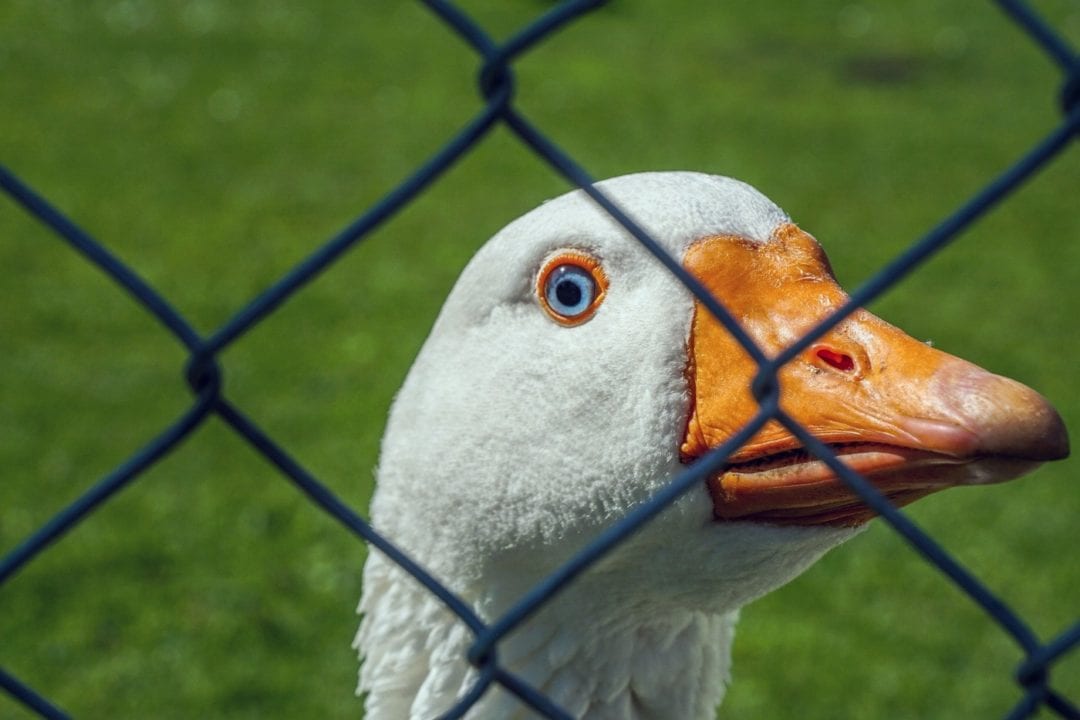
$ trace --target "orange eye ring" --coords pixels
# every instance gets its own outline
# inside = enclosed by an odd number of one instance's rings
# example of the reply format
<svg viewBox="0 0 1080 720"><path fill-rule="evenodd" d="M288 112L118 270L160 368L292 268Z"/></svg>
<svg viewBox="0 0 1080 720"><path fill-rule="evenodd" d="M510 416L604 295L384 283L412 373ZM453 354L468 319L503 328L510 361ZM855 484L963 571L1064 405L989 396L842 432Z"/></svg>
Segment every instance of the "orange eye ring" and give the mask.
<svg viewBox="0 0 1080 720"><path fill-rule="evenodd" d="M537 277L536 294L541 306L554 321L565 326L573 326L581 324L591 318L605 298L609 283L600 263L595 257L578 250L564 250L549 258L542 267Z"/></svg>

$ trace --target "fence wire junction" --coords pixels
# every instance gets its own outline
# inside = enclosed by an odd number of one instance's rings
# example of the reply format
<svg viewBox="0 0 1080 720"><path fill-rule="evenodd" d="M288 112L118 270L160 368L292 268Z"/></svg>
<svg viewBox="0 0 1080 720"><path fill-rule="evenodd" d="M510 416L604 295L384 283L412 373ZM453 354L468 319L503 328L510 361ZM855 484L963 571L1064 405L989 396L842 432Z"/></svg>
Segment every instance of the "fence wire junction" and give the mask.
<svg viewBox="0 0 1080 720"><path fill-rule="evenodd" d="M723 306L621 209L594 187L592 177L515 108L514 61L561 28L605 4L602 0L566 0L499 45L454 3L443 0L423 0L424 4L477 53L480 63L478 82L484 105L477 115L422 166L347 227L241 309L229 320L206 338L130 268L6 168L0 166L0 189L107 275L183 344L189 354L184 376L195 398L189 408L151 441L0 559L0 588L22 568L172 450L211 416L217 416L270 462L316 505L408 571L461 618L476 636L467 658L479 670L474 686L445 717L460 718L496 683L546 718L571 717L551 700L499 663L498 644L556 594L636 530L725 463L729 455L771 419L780 423L821 459L925 559L947 576L1017 644L1024 655L1014 675L1023 695L1006 718L1028 718L1044 708L1062 718L1080 718L1079 706L1054 688L1050 673L1057 661L1080 645L1080 620L1047 641L1040 640L1022 618L875 489L779 407L778 370L854 311L900 281L1063 151L1080 131L1080 57L1059 33L1022 0L996 0L1000 8L1048 54L1065 76L1059 101L1065 117L1037 145L852 294L847 304L777 357L770 359L759 350ZM758 414L737 434L674 477L662 491L592 541L583 550L521 598L505 615L487 622L350 508L288 454L222 392L220 354L390 217L396 214L500 124L571 183L583 189L667 267L744 346L760 367L752 388L760 406ZM0 688L28 709L47 719L70 716L43 694L0 667Z"/></svg>

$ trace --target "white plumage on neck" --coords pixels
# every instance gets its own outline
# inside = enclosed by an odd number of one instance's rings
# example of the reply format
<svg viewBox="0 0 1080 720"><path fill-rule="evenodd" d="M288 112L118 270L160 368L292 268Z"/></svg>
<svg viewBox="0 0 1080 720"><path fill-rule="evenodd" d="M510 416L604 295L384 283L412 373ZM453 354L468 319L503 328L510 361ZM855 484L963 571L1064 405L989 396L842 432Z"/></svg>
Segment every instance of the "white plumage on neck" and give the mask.
<svg viewBox="0 0 1080 720"><path fill-rule="evenodd" d="M498 646L499 662L528 679L531 684L576 717L618 720L659 720L712 717L725 689L730 663L730 645L737 613L716 614L676 607L657 615L628 605L619 613L589 614L584 610L569 617L549 608ZM383 564L364 577L386 591L371 610L399 618L400 622L364 626L359 641L373 649L365 661L364 689L369 692L367 717L434 718L444 714L476 681L476 674L461 660L473 640L471 633L428 593ZM525 705L505 692L495 691L487 693L468 716L484 718L524 718L535 717Z"/></svg>
<svg viewBox="0 0 1080 720"><path fill-rule="evenodd" d="M679 448L688 415L687 346L694 304L688 291L579 190L551 201L507 226L480 250L461 275L394 403L382 447L372 518L375 528L407 551L490 621L507 609L529 588L605 528L651 496L680 470ZM830 528L783 528L743 523L715 523L705 486L698 486L498 646L500 662L574 713L591 718L710 718L724 693L732 629L739 606L791 579L855 530ZM463 656L473 637L436 599L374 551L366 564L357 647L365 658L360 681L370 720L436 717L468 690L473 676ZM599 185L679 261L694 240L724 234L764 243L788 217L760 193L734 180L691 173L648 173L609 180ZM602 259L612 285L595 318L575 328L560 327L539 311L534 295L537 272L546 258L560 248L578 248ZM492 689L468 717L485 718L528 716L522 705L502 689Z"/></svg>
<svg viewBox="0 0 1080 720"><path fill-rule="evenodd" d="M731 643L740 606L800 573L826 550L852 534L850 530L834 531L790 545L765 537L766 549L744 547L765 533L746 525L749 537L727 534L734 545L709 544L713 552L753 550L728 578L708 577L724 564L721 556L703 557L707 552L692 552L700 577L696 583L676 577L695 562L669 563L672 555L628 572L623 562L650 551L640 545L626 553L621 550L554 600L498 646L499 663L519 675L573 715L594 720L671 720L713 717L729 681ZM383 557L374 553L365 568L364 620L356 644L365 653L360 689L368 694L366 718L435 718L446 712L473 686L477 676L464 659L474 636L438 599ZM484 617L495 618L541 574L535 569L519 565L492 569L500 575L489 586L462 591ZM467 716L473 718L525 718L534 716L520 701L496 687ZM778 535L806 532L776 528Z"/></svg>

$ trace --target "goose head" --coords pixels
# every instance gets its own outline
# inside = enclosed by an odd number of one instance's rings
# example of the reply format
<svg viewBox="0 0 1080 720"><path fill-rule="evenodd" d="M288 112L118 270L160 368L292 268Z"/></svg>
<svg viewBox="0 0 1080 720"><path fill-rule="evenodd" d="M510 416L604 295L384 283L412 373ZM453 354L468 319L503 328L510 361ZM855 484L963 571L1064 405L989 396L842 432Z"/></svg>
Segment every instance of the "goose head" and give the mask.
<svg viewBox="0 0 1080 720"><path fill-rule="evenodd" d="M758 368L747 353L682 284L580 190L548 202L508 225L479 250L460 276L394 402L384 438L371 514L373 524L490 620L604 529L646 501L680 470L739 431L759 410L749 388ZM724 692L732 627L739 607L787 582L865 526L873 513L781 426L771 421L708 477L572 585L500 645L500 662L581 717L711 717ZM919 342L862 309L851 315L779 371L781 407L899 505L948 487L1004 481L1068 453L1067 436L1058 414L1033 390ZM777 355L846 301L819 244L767 198L746 184L727 178L682 172L628 175L598 184L718 298L768 357ZM365 659L360 676L369 718L431 717L449 708L473 680L464 656L472 636L442 605L375 551L366 563L357 647ZM493 688L472 711L475 717L512 717L527 711L505 692Z"/></svg>

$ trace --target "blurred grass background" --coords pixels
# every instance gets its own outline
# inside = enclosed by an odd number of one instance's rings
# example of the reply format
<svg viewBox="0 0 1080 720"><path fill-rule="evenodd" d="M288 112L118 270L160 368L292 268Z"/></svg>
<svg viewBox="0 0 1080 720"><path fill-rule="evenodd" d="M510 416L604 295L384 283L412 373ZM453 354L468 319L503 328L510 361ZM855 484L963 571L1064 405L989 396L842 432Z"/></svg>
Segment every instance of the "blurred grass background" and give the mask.
<svg viewBox="0 0 1080 720"><path fill-rule="evenodd" d="M0 15L0 159L125 260L207 333L401 180L477 110L474 55L419 4L377 2L5 0ZM761 188L822 241L843 284L855 286L957 206L1058 122L1058 72L1033 44L987 3L809 1L785 4L622 1L592 14L517 63L519 107L598 178L647 169L693 169L739 177ZM359 717L352 640L364 547L308 503L228 430L215 420L0 590L0 663L78 717ZM505 132L499 130L421 198L224 354L225 392L343 498L366 509L386 409L460 267L493 231L566 186ZM169 423L189 405L178 344L107 281L5 198L0 205L0 552L8 550ZM721 714L724 718L995 717L1020 697L1010 675L1021 656L1002 632L880 525L789 586L746 609L735 648L735 682ZM1036 387L1055 402L1071 427L1079 428L1080 157L1075 149L873 307L918 337ZM1076 621L1080 605L1077 464L1068 460L1011 485L939 495L911 510L916 519L1046 637ZM463 2L498 38L549 7L538 0ZM1037 5L1075 42L1080 41L1080 8L1064 0ZM1075 652L1053 671L1059 690L1080 699L1080 659ZM6 696L0 696L0 718L29 716Z"/></svg>

